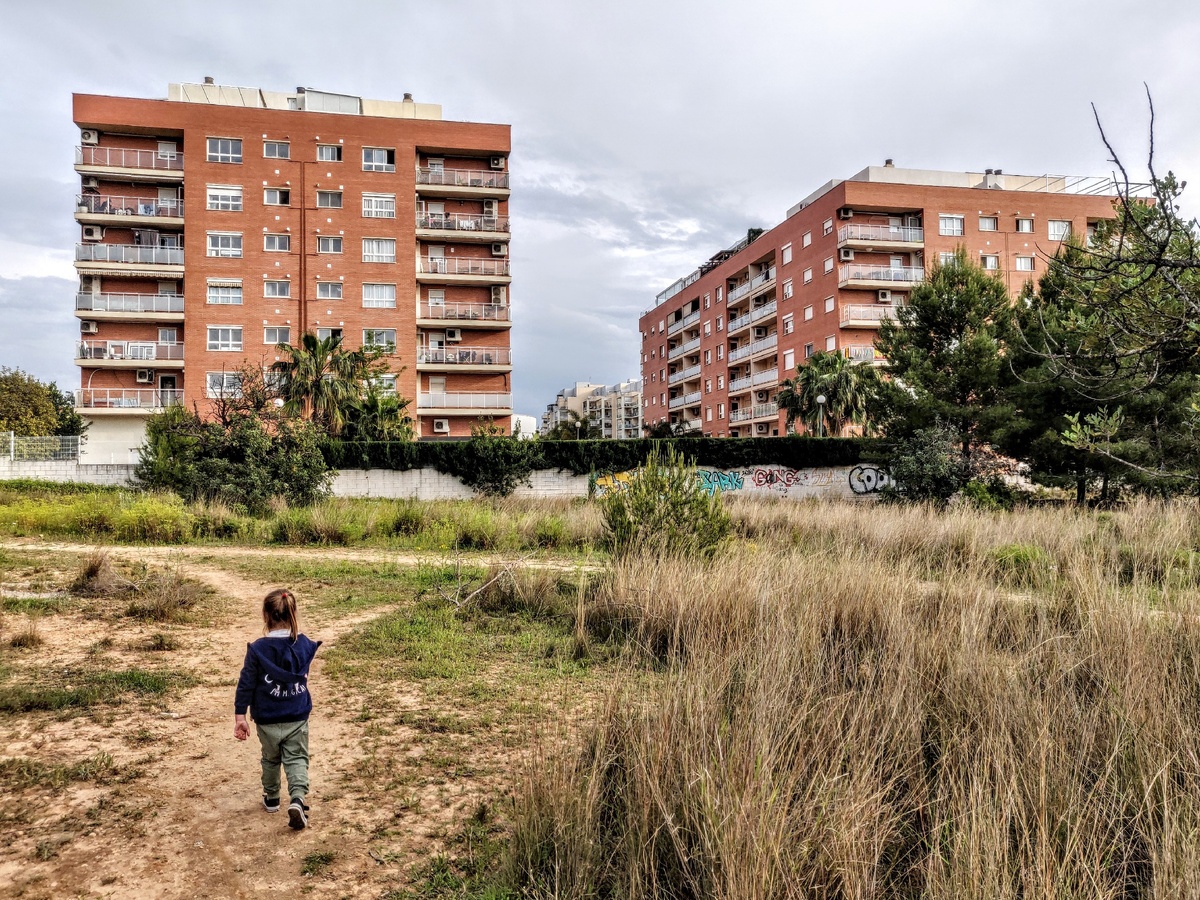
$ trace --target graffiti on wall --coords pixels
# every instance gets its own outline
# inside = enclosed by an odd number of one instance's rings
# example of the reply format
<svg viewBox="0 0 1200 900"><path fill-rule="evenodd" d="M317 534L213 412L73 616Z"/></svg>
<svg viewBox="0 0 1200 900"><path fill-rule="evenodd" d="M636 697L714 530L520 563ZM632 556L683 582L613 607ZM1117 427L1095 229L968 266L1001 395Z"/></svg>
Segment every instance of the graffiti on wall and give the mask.
<svg viewBox="0 0 1200 900"><path fill-rule="evenodd" d="M725 470L697 469L697 475L701 488L710 495L718 493L734 493L763 496L770 495L800 498L827 495L846 496L845 468L818 468L796 469L775 465L762 465L751 467ZM849 471L849 491L856 496L877 492L888 480L885 472L870 466L857 466ZM596 495L601 496L611 492L626 490L637 470L598 477L593 482Z"/></svg>
<svg viewBox="0 0 1200 900"><path fill-rule="evenodd" d="M893 483L889 473L875 466L867 465L856 465L849 471L849 484L853 493L862 495L876 493Z"/></svg>

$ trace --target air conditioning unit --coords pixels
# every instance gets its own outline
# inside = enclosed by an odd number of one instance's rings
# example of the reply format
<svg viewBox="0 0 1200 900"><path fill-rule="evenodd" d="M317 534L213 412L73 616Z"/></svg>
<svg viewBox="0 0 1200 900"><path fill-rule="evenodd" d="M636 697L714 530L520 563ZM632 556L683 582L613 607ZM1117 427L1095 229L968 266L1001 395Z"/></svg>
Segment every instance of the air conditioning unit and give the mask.
<svg viewBox="0 0 1200 900"><path fill-rule="evenodd" d="M150 369L138 369L136 372L136 382L140 384L152 384L154 379L154 370Z"/></svg>
<svg viewBox="0 0 1200 900"><path fill-rule="evenodd" d="M769 428L769 423L758 423L755 427L755 433L760 435L764 435L768 434Z"/></svg>
<svg viewBox="0 0 1200 900"><path fill-rule="evenodd" d="M449 418L433 419L433 433L448 434L450 431Z"/></svg>
<svg viewBox="0 0 1200 900"><path fill-rule="evenodd" d="M837 216L840 220L849 220L853 218L854 212L851 208L843 207L838 210Z"/></svg>
<svg viewBox="0 0 1200 900"><path fill-rule="evenodd" d="M890 303L892 300L892 291L888 289L879 289L877 292L877 302L884 303Z"/></svg>
<svg viewBox="0 0 1200 900"><path fill-rule="evenodd" d="M499 257L507 256L508 252L508 246L504 243L493 243L491 246L491 252L492 256Z"/></svg>
<svg viewBox="0 0 1200 900"><path fill-rule="evenodd" d="M104 228L100 226L83 226L82 231L82 239L86 241L101 241L104 236Z"/></svg>
<svg viewBox="0 0 1200 900"><path fill-rule="evenodd" d="M100 134L98 130L88 129L83 129L81 132L81 144L93 146L98 145Z"/></svg>
<svg viewBox="0 0 1200 900"><path fill-rule="evenodd" d="M505 167L505 157L501 156L494 156L490 158L490 168L497 170L503 170Z"/></svg>
<svg viewBox="0 0 1200 900"><path fill-rule="evenodd" d="M839 250L839 260L844 262L853 261L855 257L855 253L853 249L847 248L843 248Z"/></svg>
<svg viewBox="0 0 1200 900"><path fill-rule="evenodd" d="M507 297L507 290L505 286L498 286L491 286L491 303L495 305L505 305Z"/></svg>
<svg viewBox="0 0 1200 900"><path fill-rule="evenodd" d="M485 199L483 202L483 214L485 218L495 218L498 214L498 205L499 201L492 199Z"/></svg>
<svg viewBox="0 0 1200 900"><path fill-rule="evenodd" d="M81 182L83 190L99 190L99 179L95 177L84 177Z"/></svg>
<svg viewBox="0 0 1200 900"><path fill-rule="evenodd" d="M94 334L98 333L98 322L93 320L82 320L80 324L81 333L86 334Z"/></svg>
<svg viewBox="0 0 1200 900"><path fill-rule="evenodd" d="M461 342L462 338L462 333L460 328L447 328L445 333L447 342Z"/></svg>
<svg viewBox="0 0 1200 900"><path fill-rule="evenodd" d="M769 391L765 390L761 390L756 392L756 403L764 403L768 402L769 398Z"/></svg>
<svg viewBox="0 0 1200 900"><path fill-rule="evenodd" d="M753 335L754 339L760 339L768 337L768 328L763 326L753 328Z"/></svg>

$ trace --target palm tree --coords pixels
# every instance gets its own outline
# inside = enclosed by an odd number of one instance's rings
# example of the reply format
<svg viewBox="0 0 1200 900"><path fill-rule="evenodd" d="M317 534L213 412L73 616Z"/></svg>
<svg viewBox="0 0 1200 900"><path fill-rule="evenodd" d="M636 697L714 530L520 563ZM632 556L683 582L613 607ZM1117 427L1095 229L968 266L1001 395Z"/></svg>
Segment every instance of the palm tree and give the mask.
<svg viewBox="0 0 1200 900"><path fill-rule="evenodd" d="M280 343L276 348L287 357L273 364L272 368L280 395L284 401L284 412L320 423L333 435L340 434L353 408L362 398L370 380L387 367L380 359L381 351L374 349L345 350L341 345L341 337L337 335L322 339L310 332L302 335L300 347Z"/></svg>
<svg viewBox="0 0 1200 900"><path fill-rule="evenodd" d="M837 436L847 424L866 425L868 403L878 383L878 375L873 367L854 363L840 353L820 351L814 354L805 365L798 366L795 378L784 380L776 399L780 409L786 413L787 426L790 431L797 419L801 420L809 432L815 431ZM821 395L825 398L823 404L816 402Z"/></svg>

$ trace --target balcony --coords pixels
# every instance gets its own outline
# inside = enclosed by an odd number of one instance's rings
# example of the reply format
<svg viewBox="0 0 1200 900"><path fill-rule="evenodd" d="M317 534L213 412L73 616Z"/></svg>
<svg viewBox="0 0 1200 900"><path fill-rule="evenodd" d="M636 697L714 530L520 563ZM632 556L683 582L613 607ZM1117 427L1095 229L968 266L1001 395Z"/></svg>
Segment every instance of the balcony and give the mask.
<svg viewBox="0 0 1200 900"><path fill-rule="evenodd" d="M731 395L743 392L753 387L753 376L746 376L729 381L728 393Z"/></svg>
<svg viewBox="0 0 1200 900"><path fill-rule="evenodd" d="M777 309L777 302L773 300L768 303L730 321L727 329L728 333L732 333L746 326L770 316L776 313Z"/></svg>
<svg viewBox="0 0 1200 900"><path fill-rule="evenodd" d="M766 385L775 385L778 381L778 368L772 368L758 373L753 374L751 380L752 386L759 387Z"/></svg>
<svg viewBox="0 0 1200 900"><path fill-rule="evenodd" d="M882 321L887 320L895 321L895 306L887 304L880 304L866 305L853 304L840 307L840 327L860 327L877 328Z"/></svg>
<svg viewBox="0 0 1200 900"><path fill-rule="evenodd" d="M768 287L775 279L777 270L773 266L752 278L747 282L729 291L726 300L727 304L734 303L743 297L753 293L761 288Z"/></svg>
<svg viewBox="0 0 1200 900"><path fill-rule="evenodd" d="M76 245L75 265L80 274L117 275L171 279L177 279L183 276L183 249L177 248L116 244L89 243Z"/></svg>
<svg viewBox="0 0 1200 900"><path fill-rule="evenodd" d="M183 392L179 390L129 389L86 389L74 391L74 407L91 415L102 414L148 414L183 403Z"/></svg>
<svg viewBox="0 0 1200 900"><path fill-rule="evenodd" d="M418 260L417 281L427 283L459 283L468 284L509 282L511 276L509 260L505 259L456 257L425 257Z"/></svg>
<svg viewBox="0 0 1200 900"><path fill-rule="evenodd" d="M778 340L778 334L772 334L764 338L755 341L748 345L740 347L729 352L728 357L729 364L747 358L751 357L776 347Z"/></svg>
<svg viewBox="0 0 1200 900"><path fill-rule="evenodd" d="M100 293L96 294L83 292L76 295L76 314L82 318L118 321L182 321L184 317L184 296L172 293Z"/></svg>
<svg viewBox="0 0 1200 900"><path fill-rule="evenodd" d="M698 350L702 341L699 337L668 350L668 360L672 360Z"/></svg>
<svg viewBox="0 0 1200 900"><path fill-rule="evenodd" d="M140 226L151 226L159 228L181 228L183 224L183 201L179 199L162 199L104 194L78 194L75 217L78 222L129 227Z"/></svg>
<svg viewBox="0 0 1200 900"><path fill-rule="evenodd" d="M417 408L425 415L450 414L474 414L480 412L510 412L512 408L512 395L508 393L433 392L420 392L418 396Z"/></svg>
<svg viewBox="0 0 1200 900"><path fill-rule="evenodd" d="M886 363L886 358L881 355L873 345L849 345L842 348L843 355L854 363L882 364Z"/></svg>
<svg viewBox="0 0 1200 900"><path fill-rule="evenodd" d="M477 214L424 213L418 212L416 216L416 237L430 239L435 238L486 243L508 241L510 225L508 217L488 216Z"/></svg>
<svg viewBox="0 0 1200 900"><path fill-rule="evenodd" d="M672 336L687 327L700 321L700 311L698 310L674 322L668 324L667 332L668 336Z"/></svg>
<svg viewBox="0 0 1200 900"><path fill-rule="evenodd" d="M701 392L697 391L691 393L670 399L668 403L668 409L673 410L699 404L701 401L702 396Z"/></svg>
<svg viewBox="0 0 1200 900"><path fill-rule="evenodd" d="M884 288L910 287L924 280L925 275L923 267L895 266L876 264L856 264L852 263L839 266L839 287L875 289Z"/></svg>
<svg viewBox="0 0 1200 900"><path fill-rule="evenodd" d="M77 365L85 367L126 368L183 368L184 346L181 342L165 342L130 340L84 340L77 344L75 358Z"/></svg>
<svg viewBox="0 0 1200 900"><path fill-rule="evenodd" d="M183 153L167 153L156 150L109 147L78 146L75 153L75 170L82 175L114 179L129 182L182 182L184 161Z"/></svg>
<svg viewBox="0 0 1200 900"><path fill-rule="evenodd" d="M511 350L505 347L473 347L453 345L442 347L418 347L417 352L417 364L419 370L436 370L450 367L456 371L511 371Z"/></svg>
<svg viewBox="0 0 1200 900"><path fill-rule="evenodd" d="M487 197L508 196L510 181L508 172L495 170L482 170L417 168L416 181L418 193L428 196L461 197Z"/></svg>
<svg viewBox="0 0 1200 900"><path fill-rule="evenodd" d="M918 250L923 248L923 228L918 226L901 226L858 224L851 224L840 227L838 233L838 247L867 250L878 248L893 250Z"/></svg>
<svg viewBox="0 0 1200 900"><path fill-rule="evenodd" d="M422 302L420 305L417 324L420 326L435 327L451 322L456 323L465 323L472 328L511 328L510 311L507 305L451 302L447 303L434 303Z"/></svg>
<svg viewBox="0 0 1200 900"><path fill-rule="evenodd" d="M675 384L698 378L701 372L701 366L695 365L668 375L668 384Z"/></svg>
<svg viewBox="0 0 1200 900"><path fill-rule="evenodd" d="M773 403L759 404L752 407L739 409L731 412L729 419L730 423L734 423L769 418L777 418L779 414L778 404Z"/></svg>

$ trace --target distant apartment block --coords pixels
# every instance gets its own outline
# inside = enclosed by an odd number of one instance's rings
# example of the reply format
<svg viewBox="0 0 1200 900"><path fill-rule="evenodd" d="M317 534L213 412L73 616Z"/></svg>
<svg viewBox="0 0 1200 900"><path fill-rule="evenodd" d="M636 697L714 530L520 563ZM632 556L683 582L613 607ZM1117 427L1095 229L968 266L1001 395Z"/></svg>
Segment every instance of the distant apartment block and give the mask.
<svg viewBox="0 0 1200 900"><path fill-rule="evenodd" d="M345 347L384 347L393 372L385 382L408 399L423 439L467 437L479 417L490 417L507 430L511 412L508 125L444 121L436 104L376 100L300 88L291 94L217 85L207 78L204 84L171 84L166 101L75 94L74 120L81 132L74 160L80 183L75 214L81 232L74 258L80 281L75 305L81 332L75 358L82 376L75 403L92 425L88 442L100 457L105 446L139 445L146 414L180 402L207 412L214 398L238 388L234 371L245 364L268 366L279 358L276 343L298 344L302 333L341 337Z"/></svg>
<svg viewBox="0 0 1200 900"><path fill-rule="evenodd" d="M637 379L612 385L605 385L579 382L571 387L561 390L543 414L539 433L544 436L562 423L587 422L601 429L603 438L628 439L641 437L642 384Z"/></svg>
<svg viewBox="0 0 1200 900"><path fill-rule="evenodd" d="M775 403L778 385L818 350L836 352L864 365L879 363L874 342L879 325L905 303L912 287L924 279L927 264L950 259L960 246L984 268L997 274L1013 293L1044 272L1045 262L1070 234L1088 234L1099 220L1113 217L1113 185L1107 178L1008 175L999 170L971 173L895 168L889 160L883 167L869 167L846 180L830 181L787 211L785 221L765 232L754 231L663 291L640 320L644 421L649 425L665 422L710 436L770 436L784 433L784 420Z"/></svg>

